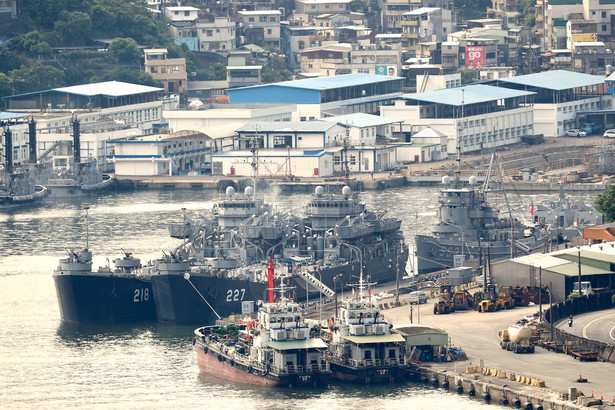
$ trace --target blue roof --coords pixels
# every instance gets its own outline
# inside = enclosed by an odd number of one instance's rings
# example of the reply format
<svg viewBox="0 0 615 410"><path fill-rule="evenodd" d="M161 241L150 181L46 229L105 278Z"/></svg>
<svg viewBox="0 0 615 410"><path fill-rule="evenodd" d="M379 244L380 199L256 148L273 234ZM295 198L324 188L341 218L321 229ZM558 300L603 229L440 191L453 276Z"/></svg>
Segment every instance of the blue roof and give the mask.
<svg viewBox="0 0 615 410"><path fill-rule="evenodd" d="M539 73L523 75L510 78L501 79L498 81L505 83L509 83L553 90L564 90L579 87L601 84L605 82L605 77L563 70L556 70L554 71L547 71Z"/></svg>
<svg viewBox="0 0 615 410"><path fill-rule="evenodd" d="M535 95L535 92L531 92L484 85L472 85L468 86L442 89L430 92L415 94L406 94L401 97L405 99L414 100L423 102L457 106L472 104L483 103L502 99L526 96Z"/></svg>
<svg viewBox="0 0 615 410"><path fill-rule="evenodd" d="M295 80L270 84L281 87L306 89L313 90L324 90L345 87L376 83L402 79L402 77L389 76L370 74L357 73L353 74L348 74L325 77ZM260 87L264 85L258 85L256 86L238 88L235 90L242 89Z"/></svg>
<svg viewBox="0 0 615 410"><path fill-rule="evenodd" d="M0 121L10 120L14 119L23 118L28 116L31 114L26 114L7 112L0 112Z"/></svg>

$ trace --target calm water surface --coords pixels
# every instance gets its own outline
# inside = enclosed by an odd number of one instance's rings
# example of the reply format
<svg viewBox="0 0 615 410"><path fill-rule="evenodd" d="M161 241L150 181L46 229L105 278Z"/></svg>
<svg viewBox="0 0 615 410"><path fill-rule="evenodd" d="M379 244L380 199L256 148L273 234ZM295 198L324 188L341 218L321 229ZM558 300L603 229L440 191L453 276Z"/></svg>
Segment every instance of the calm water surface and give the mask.
<svg viewBox="0 0 615 410"><path fill-rule="evenodd" d="M121 255L122 248L145 261L160 256L162 250L171 250L180 242L168 236L166 223L181 221L181 207L190 215L208 211L217 194L211 191L179 191L146 191L107 194L86 198L46 203L34 208L0 214L0 370L0 406L4 408L64 408L68 407L189 408L377 408L398 409L473 408L485 406L482 402L427 386L408 384L377 386L332 386L316 390L267 389L232 383L199 374L192 345L193 327L152 324L132 326L81 326L61 324L51 272L68 249L85 247L87 230L88 245L94 254L94 268ZM409 242L414 234L428 232L437 208L437 188L400 188L393 190L361 193L361 197L371 209L387 210L389 214L404 219L402 227ZM293 208L300 212L309 198L308 193L268 197L281 209ZM530 197L509 194L514 209L529 211ZM533 197L535 203L557 197L553 194ZM491 200L503 209L502 195L494 195ZM84 216L84 206L90 206L87 225ZM592 202L594 195L587 195L584 199Z"/></svg>

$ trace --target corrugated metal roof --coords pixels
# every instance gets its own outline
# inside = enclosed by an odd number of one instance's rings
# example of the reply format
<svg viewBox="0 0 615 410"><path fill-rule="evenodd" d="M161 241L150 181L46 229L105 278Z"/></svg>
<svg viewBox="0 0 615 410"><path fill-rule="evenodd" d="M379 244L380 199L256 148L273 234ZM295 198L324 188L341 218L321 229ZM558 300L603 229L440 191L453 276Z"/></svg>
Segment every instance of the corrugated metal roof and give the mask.
<svg viewBox="0 0 615 410"><path fill-rule="evenodd" d="M289 81L271 84L268 86L276 86L292 88L298 88L316 90L323 90L362 85L383 82L402 79L402 77L397 77L371 74L355 73L353 74L349 74L315 78ZM266 87L267 85L263 86L253 86L256 87Z"/></svg>
<svg viewBox="0 0 615 410"><path fill-rule="evenodd" d="M236 129L237 132L321 132L329 130L336 125L325 121L316 120L312 121L289 122L269 121L251 121Z"/></svg>
<svg viewBox="0 0 615 410"><path fill-rule="evenodd" d="M537 93L518 90L507 89L502 87L497 87L477 84L479 85L474 85L454 88L442 89L424 93L414 94L405 94L401 98L424 102L458 106L472 104L481 103L503 99L533 95Z"/></svg>
<svg viewBox="0 0 615 410"><path fill-rule="evenodd" d="M26 117L30 114L24 114L8 112L0 112L0 120L8 120L22 118Z"/></svg>
<svg viewBox="0 0 615 410"><path fill-rule="evenodd" d="M208 136L212 139L218 139L231 137L237 134L236 130L244 124L242 123L231 123L222 125L203 128L200 128L196 130Z"/></svg>
<svg viewBox="0 0 615 410"><path fill-rule="evenodd" d="M264 149L260 148L258 152L259 158L277 158L282 157L286 158L290 157L292 158L299 157L303 158L308 157L320 157L324 155L331 155L331 153L323 149L304 150L302 149ZM254 154L248 150L233 150L231 151L220 151L212 154L212 157L233 157L242 158L240 157L251 158Z"/></svg>
<svg viewBox="0 0 615 410"><path fill-rule="evenodd" d="M412 136L412 138L436 138L445 136L446 135L430 127L426 127Z"/></svg>
<svg viewBox="0 0 615 410"><path fill-rule="evenodd" d="M351 114L323 118L320 120L335 123L343 125L347 125L351 127L361 127L385 125L389 124L402 122L402 121L370 114L360 113L355 113Z"/></svg>
<svg viewBox="0 0 615 410"><path fill-rule="evenodd" d="M578 268L578 264L573 262L549 268L550 271L563 275L570 277L574 277L578 276L579 269ZM609 270L602 269L582 264L582 275L612 274L613 272Z"/></svg>
<svg viewBox="0 0 615 410"><path fill-rule="evenodd" d="M605 82L605 77L563 70L556 70L524 75L499 80L500 82L517 84L522 85L553 90L562 90L600 84Z"/></svg>
<svg viewBox="0 0 615 410"><path fill-rule="evenodd" d="M109 81L97 83L79 85L52 89L55 91L89 96L102 95L115 97L159 91L163 91L164 88L146 86L116 81Z"/></svg>

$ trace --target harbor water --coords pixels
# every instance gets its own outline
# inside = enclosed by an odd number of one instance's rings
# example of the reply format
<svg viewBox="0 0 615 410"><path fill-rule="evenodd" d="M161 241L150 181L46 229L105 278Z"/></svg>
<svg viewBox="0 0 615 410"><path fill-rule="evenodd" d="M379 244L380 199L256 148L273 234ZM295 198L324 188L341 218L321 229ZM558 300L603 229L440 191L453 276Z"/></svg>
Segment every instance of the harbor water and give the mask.
<svg viewBox="0 0 615 410"><path fill-rule="evenodd" d="M206 212L218 195L214 191L162 190L111 193L54 202L50 200L36 207L0 213L0 400L2 408L65 408L69 407L186 408L408 408L421 409L444 408L474 408L485 405L481 401L425 385L407 383L379 386L332 385L321 389L272 389L232 383L199 374L192 343L193 327L154 324L95 326L62 324L51 274L68 249L88 248L94 253L94 269L121 255L123 249L146 262L179 245L180 240L168 236L167 223L181 221L183 212L190 216ZM405 188L360 193L370 209L387 210L389 215L403 219L402 228L410 246L415 233L427 233L435 218L438 188ZM294 209L299 213L310 198L308 194L266 196L279 210ZM531 197L508 194L516 217L529 216ZM489 200L504 211L505 207L501 194L494 194ZM555 199L555 194L533 196L534 203ZM589 195L584 200L592 203L595 196ZM87 221L83 209L89 207Z"/></svg>

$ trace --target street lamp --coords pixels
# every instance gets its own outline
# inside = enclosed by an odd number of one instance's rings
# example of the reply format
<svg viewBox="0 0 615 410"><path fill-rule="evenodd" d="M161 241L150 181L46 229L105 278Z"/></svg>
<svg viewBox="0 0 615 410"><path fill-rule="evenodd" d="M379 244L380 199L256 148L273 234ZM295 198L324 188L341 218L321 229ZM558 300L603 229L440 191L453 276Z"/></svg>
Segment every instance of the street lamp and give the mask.
<svg viewBox="0 0 615 410"><path fill-rule="evenodd" d="M338 307L337 288L337 283L342 275L343 274L337 274L339 275L335 275L333 279L334 283L335 299L335 316L336 322L338 319Z"/></svg>
<svg viewBox="0 0 615 410"><path fill-rule="evenodd" d="M463 248L465 240L464 239L464 233L463 228L457 225L450 222L446 222L447 225L450 225L455 227L459 229L460 230L461 250L462 257L465 261L464 248ZM470 251L468 248L468 252L470 253Z"/></svg>

